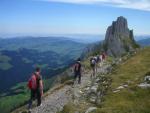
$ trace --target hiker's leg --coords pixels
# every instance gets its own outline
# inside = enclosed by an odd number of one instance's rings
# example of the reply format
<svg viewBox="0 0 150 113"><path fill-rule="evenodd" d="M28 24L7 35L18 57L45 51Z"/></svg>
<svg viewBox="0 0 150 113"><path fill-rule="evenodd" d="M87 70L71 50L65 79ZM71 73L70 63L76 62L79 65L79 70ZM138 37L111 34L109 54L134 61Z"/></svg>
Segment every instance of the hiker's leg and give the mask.
<svg viewBox="0 0 150 113"><path fill-rule="evenodd" d="M76 72L75 71L74 80L74 84L75 84L77 76L78 76Z"/></svg>
<svg viewBox="0 0 150 113"><path fill-rule="evenodd" d="M35 93L34 90L31 90L30 98L29 103L28 109L31 109L32 105L32 101L33 101L35 97Z"/></svg>
<svg viewBox="0 0 150 113"><path fill-rule="evenodd" d="M97 64L96 62L95 69L96 74L97 72Z"/></svg>
<svg viewBox="0 0 150 113"><path fill-rule="evenodd" d="M93 69L92 67L91 74L91 79L93 75Z"/></svg>
<svg viewBox="0 0 150 113"><path fill-rule="evenodd" d="M101 62L99 62L99 67L101 67Z"/></svg>
<svg viewBox="0 0 150 113"><path fill-rule="evenodd" d="M79 72L78 77L78 84L82 83L81 82L81 74Z"/></svg>
<svg viewBox="0 0 150 113"><path fill-rule="evenodd" d="M97 63L95 66L95 71L97 74Z"/></svg>
<svg viewBox="0 0 150 113"><path fill-rule="evenodd" d="M95 77L95 68L94 66L93 73L93 77Z"/></svg>
<svg viewBox="0 0 150 113"><path fill-rule="evenodd" d="M94 67L92 67L92 76L91 77L95 76L94 75Z"/></svg>
<svg viewBox="0 0 150 113"><path fill-rule="evenodd" d="M96 74L97 72L97 65L99 64L96 64Z"/></svg>
<svg viewBox="0 0 150 113"><path fill-rule="evenodd" d="M92 69L92 78L94 75L94 66Z"/></svg>
<svg viewBox="0 0 150 113"><path fill-rule="evenodd" d="M37 106L40 106L41 104L41 94L40 90L37 90Z"/></svg>

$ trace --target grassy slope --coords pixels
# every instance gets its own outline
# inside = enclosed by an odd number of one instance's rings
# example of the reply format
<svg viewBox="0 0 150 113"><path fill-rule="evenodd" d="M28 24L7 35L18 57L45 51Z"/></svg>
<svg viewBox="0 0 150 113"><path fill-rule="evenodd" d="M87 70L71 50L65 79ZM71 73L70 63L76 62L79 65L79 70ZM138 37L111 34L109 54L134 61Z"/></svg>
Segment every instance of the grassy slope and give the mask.
<svg viewBox="0 0 150 113"><path fill-rule="evenodd" d="M136 86L140 83L144 81L143 80L145 73L150 71L150 57L149 59L150 53L150 48L145 48L145 49L141 51L135 56L131 58L122 64L118 66L117 66L116 70L112 73L112 79L113 79L111 88L108 92L108 93L105 97L105 99L100 109L97 110L97 113L150 113L150 89L142 89ZM113 90L119 86L123 85L121 84L126 84L130 85L126 88L120 91L121 92L113 93L112 90Z"/></svg>
<svg viewBox="0 0 150 113"><path fill-rule="evenodd" d="M14 67L8 62L11 61L11 58L5 55L2 55L0 52L0 69L3 70L7 70L11 68L12 67Z"/></svg>

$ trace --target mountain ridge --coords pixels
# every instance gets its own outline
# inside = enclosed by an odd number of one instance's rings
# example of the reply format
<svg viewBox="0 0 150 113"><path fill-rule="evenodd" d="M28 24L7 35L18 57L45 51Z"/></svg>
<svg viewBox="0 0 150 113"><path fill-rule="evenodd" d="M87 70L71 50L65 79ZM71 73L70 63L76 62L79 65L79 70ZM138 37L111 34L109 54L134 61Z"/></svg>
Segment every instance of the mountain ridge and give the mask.
<svg viewBox="0 0 150 113"><path fill-rule="evenodd" d="M150 38L145 38L147 39L144 39L137 41L141 46L145 47L146 46L150 46Z"/></svg>

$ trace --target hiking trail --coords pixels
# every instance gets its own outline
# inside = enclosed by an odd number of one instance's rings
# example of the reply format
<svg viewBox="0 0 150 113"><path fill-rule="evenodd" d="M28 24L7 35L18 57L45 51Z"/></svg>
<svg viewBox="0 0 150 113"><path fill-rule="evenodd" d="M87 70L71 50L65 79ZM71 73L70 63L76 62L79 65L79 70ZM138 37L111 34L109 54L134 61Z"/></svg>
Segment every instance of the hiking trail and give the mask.
<svg viewBox="0 0 150 113"><path fill-rule="evenodd" d="M87 70L83 73L81 81L81 84L74 83L76 84L72 86L70 85L66 85L63 87L55 91L51 94L50 94L46 97L44 98L42 102L42 106L37 107L33 108L31 113L55 113L62 110L65 104L66 105L68 102L73 101L75 103L77 103L82 100L80 100L82 96L85 92L85 90L88 86L88 88L91 87L92 82L91 77L91 71L87 71ZM111 66L107 64L103 64L103 66L102 66L97 69L97 73L101 73L102 74L107 73L108 69Z"/></svg>

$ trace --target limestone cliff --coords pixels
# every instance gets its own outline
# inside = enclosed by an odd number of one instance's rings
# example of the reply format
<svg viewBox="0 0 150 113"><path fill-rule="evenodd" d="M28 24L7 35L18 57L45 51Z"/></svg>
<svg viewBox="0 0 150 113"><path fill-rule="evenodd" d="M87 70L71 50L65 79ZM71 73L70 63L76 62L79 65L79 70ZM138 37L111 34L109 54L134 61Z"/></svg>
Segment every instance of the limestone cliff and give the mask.
<svg viewBox="0 0 150 113"><path fill-rule="evenodd" d="M125 53L135 51L135 50L138 46L135 41L134 39L133 30L129 30L128 25L127 19L121 16L119 17L118 17L116 21L113 21L111 26L108 27L106 33L104 43L104 49L107 53L109 55L117 57L124 55Z"/></svg>

